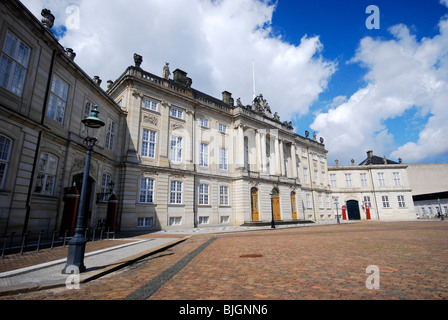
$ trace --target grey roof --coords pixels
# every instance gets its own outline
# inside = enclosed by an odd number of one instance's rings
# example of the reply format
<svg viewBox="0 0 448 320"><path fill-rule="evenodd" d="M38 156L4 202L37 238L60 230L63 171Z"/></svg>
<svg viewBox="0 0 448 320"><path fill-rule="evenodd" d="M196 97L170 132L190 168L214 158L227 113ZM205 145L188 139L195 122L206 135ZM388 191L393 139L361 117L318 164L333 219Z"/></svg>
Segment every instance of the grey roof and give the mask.
<svg viewBox="0 0 448 320"><path fill-rule="evenodd" d="M384 157L379 157L374 155L370 158L371 159L367 158L358 165L380 165L385 164L384 161ZM386 163L389 164L398 164L400 163L387 159L386 158Z"/></svg>

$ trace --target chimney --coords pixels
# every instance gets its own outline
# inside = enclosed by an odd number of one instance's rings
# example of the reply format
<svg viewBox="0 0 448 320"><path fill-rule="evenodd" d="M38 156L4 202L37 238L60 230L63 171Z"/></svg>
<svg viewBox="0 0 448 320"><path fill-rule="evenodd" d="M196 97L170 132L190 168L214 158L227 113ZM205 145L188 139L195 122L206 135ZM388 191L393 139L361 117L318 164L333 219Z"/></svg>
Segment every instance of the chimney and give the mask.
<svg viewBox="0 0 448 320"><path fill-rule="evenodd" d="M191 87L192 81L192 79L188 77L186 72L179 69L176 69L173 73L173 80L187 87Z"/></svg>
<svg viewBox="0 0 448 320"><path fill-rule="evenodd" d="M99 86L100 86L102 81L99 76L94 76L93 81Z"/></svg>
<svg viewBox="0 0 448 320"><path fill-rule="evenodd" d="M41 21L44 26L49 29L53 27L55 18L53 14L51 14L51 11L47 9L43 9L41 12L42 17Z"/></svg>
<svg viewBox="0 0 448 320"><path fill-rule="evenodd" d="M67 48L65 52L66 56L71 60L74 61L75 56L76 58L76 53L74 52L72 48Z"/></svg>
<svg viewBox="0 0 448 320"><path fill-rule="evenodd" d="M371 150L367 151L367 164L371 164L371 163L373 156L373 152L374 151Z"/></svg>
<svg viewBox="0 0 448 320"><path fill-rule="evenodd" d="M226 91L225 91L223 92L222 93L222 100L223 102L232 106L234 105L234 99L232 98L232 94L230 92Z"/></svg>

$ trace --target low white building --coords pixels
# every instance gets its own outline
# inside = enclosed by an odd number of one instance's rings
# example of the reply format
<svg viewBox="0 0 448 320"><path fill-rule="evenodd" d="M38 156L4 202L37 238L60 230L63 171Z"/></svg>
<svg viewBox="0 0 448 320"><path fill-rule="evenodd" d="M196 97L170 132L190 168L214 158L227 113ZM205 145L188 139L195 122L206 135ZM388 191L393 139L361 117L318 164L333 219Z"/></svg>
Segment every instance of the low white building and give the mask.
<svg viewBox="0 0 448 320"><path fill-rule="evenodd" d="M416 219L416 215L413 202L410 184L407 173L408 164L393 161L373 155L373 151L368 151L366 159L358 165L354 165L354 160L350 166L328 166L330 188L331 188L333 200L337 198L343 217L349 220L411 220Z"/></svg>

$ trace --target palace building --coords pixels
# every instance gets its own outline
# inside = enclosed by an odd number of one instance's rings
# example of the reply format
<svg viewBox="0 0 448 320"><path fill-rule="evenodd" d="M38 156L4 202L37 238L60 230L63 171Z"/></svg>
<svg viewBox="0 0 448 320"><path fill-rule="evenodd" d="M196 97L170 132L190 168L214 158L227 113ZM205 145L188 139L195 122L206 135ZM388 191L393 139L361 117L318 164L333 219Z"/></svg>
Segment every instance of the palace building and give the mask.
<svg viewBox="0 0 448 320"><path fill-rule="evenodd" d="M225 90L219 99L196 90L186 72L178 69L171 72L168 63L160 68L160 76L142 69L143 57L135 53L132 63L116 81L107 80L107 90L102 90L100 77L90 77L76 64L73 50L61 46L51 31L54 17L49 10L42 10L42 21L37 20L18 0L4 0L0 5L1 24L0 115L0 234L20 233L28 230L63 231L73 228L86 156L83 140L90 134L80 120L87 118L96 104L105 125L98 133L98 144L94 147L87 188L86 227L93 228L106 224L114 230L158 230L166 228L262 224L270 222L273 216L277 223L298 223L316 221L335 221L337 213L342 214L342 205L349 207L348 219L367 219L367 215L351 213L356 204L361 212L368 202L372 219L392 218L401 219L415 218L410 188L406 174L406 165L365 163L358 166L340 166L328 167L324 140L306 132L303 137L295 132L291 122L282 120L261 94L247 105ZM386 176L385 181L399 183L388 188L375 182L381 172ZM112 197L117 204L115 213L110 215L110 201ZM389 207L385 206L385 196L389 198ZM347 184L349 174L354 182ZM340 206L335 208L335 196Z"/></svg>

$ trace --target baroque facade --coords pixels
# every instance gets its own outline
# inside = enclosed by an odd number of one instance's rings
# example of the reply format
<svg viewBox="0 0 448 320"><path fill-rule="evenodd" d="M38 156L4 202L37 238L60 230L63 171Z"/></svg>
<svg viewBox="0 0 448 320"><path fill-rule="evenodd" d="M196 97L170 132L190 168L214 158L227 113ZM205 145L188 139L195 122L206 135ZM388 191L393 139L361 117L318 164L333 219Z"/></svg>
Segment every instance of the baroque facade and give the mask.
<svg viewBox="0 0 448 320"><path fill-rule="evenodd" d="M133 62L116 81L107 81L107 90L102 90L100 77L90 77L76 64L74 51L61 46L51 31L54 18L49 10L42 10L42 21L37 20L18 0L5 0L0 5L1 25L0 120L0 234L21 233L29 230L50 232L67 228L66 213L69 191L80 186L85 160L84 138L89 134L81 122L97 104L105 125L98 134L98 144L94 147L88 187L87 227L96 228L106 220L109 195L112 191L118 198L118 213L113 223L120 230L154 230L180 226L235 225L270 222L272 216L279 222L288 223L335 220L337 210L334 205L334 195L342 201L351 200L357 191L332 186L330 172L336 173L355 168L328 167L324 140L306 132L304 136L296 134L290 122L282 120L260 93L249 105L244 105L239 98L235 101L230 92L224 91L220 100L192 88L193 80L178 68L171 73L167 62L159 76L142 69L143 57L135 53ZM408 211L412 211L408 185L399 192L404 195ZM390 165L399 171L402 181L406 181L406 165ZM357 170L377 170L368 165ZM357 197L359 208L363 202ZM380 213L373 218L382 218Z"/></svg>

